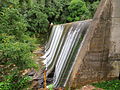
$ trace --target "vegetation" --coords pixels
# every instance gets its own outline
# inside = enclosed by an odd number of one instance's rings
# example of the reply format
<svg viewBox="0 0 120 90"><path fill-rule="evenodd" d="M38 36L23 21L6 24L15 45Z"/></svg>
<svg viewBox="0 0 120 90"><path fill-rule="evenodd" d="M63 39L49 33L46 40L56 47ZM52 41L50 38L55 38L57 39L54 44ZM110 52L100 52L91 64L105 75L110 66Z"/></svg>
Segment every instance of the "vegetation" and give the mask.
<svg viewBox="0 0 120 90"><path fill-rule="evenodd" d="M106 90L120 90L120 80L114 80L110 81L106 81L98 83L91 84L99 88L102 88Z"/></svg>
<svg viewBox="0 0 120 90"><path fill-rule="evenodd" d="M10 8L6 7L7 8L2 8L0 12L0 90L19 90L26 87L28 85L28 81L31 79L27 76L20 73L26 69L31 68L37 68L37 66L33 60L32 59L32 55L33 57L32 51L34 50L35 46L35 39L30 37L27 32L27 23L23 15L19 13L18 9L14 8Z"/></svg>
<svg viewBox="0 0 120 90"><path fill-rule="evenodd" d="M70 4L68 8L69 14L67 18L68 21L75 21L87 19L91 18L91 14L87 7L86 6L85 2L84 2L81 0L72 0L70 3Z"/></svg>
<svg viewBox="0 0 120 90"><path fill-rule="evenodd" d="M27 87L30 83L28 82L32 79L26 75L23 75L24 70L32 68L38 69L38 66L34 61L32 57L34 56L32 52L36 47L36 40L40 38L40 40L39 44L43 44L40 42L45 42L49 34L49 24L52 23L56 24L59 23L64 23L74 21L82 20L92 18L93 14L94 14L99 1L92 2L81 0L0 0L0 90L22 90Z"/></svg>
<svg viewBox="0 0 120 90"><path fill-rule="evenodd" d="M17 9L20 14L22 14L26 21L28 25L27 26L27 31L29 31L29 34L33 36L34 34L37 37L39 37L39 34L37 33L43 33L45 34L47 32L49 25L51 22L55 24L62 23L64 23L74 21L82 20L92 18L94 14L96 9L99 2L99 0L0 0L1 3L0 7L4 8L9 7L9 8L13 8Z"/></svg>

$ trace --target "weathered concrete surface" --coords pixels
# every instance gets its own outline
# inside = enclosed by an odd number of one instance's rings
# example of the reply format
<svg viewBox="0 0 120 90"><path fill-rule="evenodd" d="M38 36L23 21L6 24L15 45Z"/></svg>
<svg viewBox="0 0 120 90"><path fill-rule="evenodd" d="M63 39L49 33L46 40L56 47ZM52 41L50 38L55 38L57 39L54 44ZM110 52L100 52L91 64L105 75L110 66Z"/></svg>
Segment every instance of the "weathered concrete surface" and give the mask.
<svg viewBox="0 0 120 90"><path fill-rule="evenodd" d="M97 11L89 28L86 36L80 48L78 56L74 65L73 70L71 74L71 76L68 82L69 86L77 88L81 85L82 85L93 82L98 81L105 80L117 77L117 75L111 70L115 70L114 66L113 66L109 60L109 54L110 44L110 40L111 32L110 34L111 26L111 20L113 23L113 19L111 17L113 8L112 7L112 3L114 0L113 1L109 0L101 0L101 2ZM115 0L117 1L119 0Z"/></svg>
<svg viewBox="0 0 120 90"><path fill-rule="evenodd" d="M118 76L120 72L120 0L112 0L112 5L113 9L112 16L112 20L111 31L110 42L111 42L110 46L109 59L112 61L110 62L114 68L112 71L113 73L114 71L114 74Z"/></svg>

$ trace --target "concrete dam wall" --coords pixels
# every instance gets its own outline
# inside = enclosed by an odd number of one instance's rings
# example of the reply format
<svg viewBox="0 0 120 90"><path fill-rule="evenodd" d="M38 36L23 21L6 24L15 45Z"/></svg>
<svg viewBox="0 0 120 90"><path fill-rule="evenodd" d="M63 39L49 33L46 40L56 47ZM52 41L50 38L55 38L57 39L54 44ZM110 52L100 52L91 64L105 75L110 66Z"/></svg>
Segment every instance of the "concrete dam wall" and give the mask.
<svg viewBox="0 0 120 90"><path fill-rule="evenodd" d="M41 58L45 60L43 61L46 66L47 74L48 75L52 72L54 72L53 77L53 82L54 87L64 87L67 85L74 88L78 88L82 85L97 81L106 80L112 79L118 77L120 72L120 21L120 0L101 0L100 4L97 10L93 19L94 20L88 20L75 22L66 24L56 25L53 26L50 38L47 45L46 46L46 53Z"/></svg>
<svg viewBox="0 0 120 90"><path fill-rule="evenodd" d="M44 55L40 58L42 58L45 60L43 61L46 66L47 74L48 76L54 69L53 82L54 86L57 87L65 87L68 80L68 76L69 77L74 63L80 46L82 41L82 40L86 34L87 29L91 21L92 20L84 20L86 21L81 21L70 23L58 25L54 25L52 29L51 35L47 45L46 46L46 51L45 55Z"/></svg>

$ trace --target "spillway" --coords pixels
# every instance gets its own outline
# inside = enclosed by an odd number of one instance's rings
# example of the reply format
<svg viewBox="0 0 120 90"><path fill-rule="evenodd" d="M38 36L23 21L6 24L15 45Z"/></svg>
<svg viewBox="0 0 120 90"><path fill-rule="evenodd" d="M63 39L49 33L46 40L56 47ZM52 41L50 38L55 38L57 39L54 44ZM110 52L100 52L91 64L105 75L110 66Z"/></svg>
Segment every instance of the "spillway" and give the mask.
<svg viewBox="0 0 120 90"><path fill-rule="evenodd" d="M85 37L87 30L88 27L91 21L92 20L87 20L83 21L79 21L71 23L56 25L53 26L51 33L50 38L46 46L45 53L41 58L45 60L43 61L46 66L47 73L47 77L54 69L53 82L54 87L65 87L72 70L78 53L79 53L79 49L81 44Z"/></svg>

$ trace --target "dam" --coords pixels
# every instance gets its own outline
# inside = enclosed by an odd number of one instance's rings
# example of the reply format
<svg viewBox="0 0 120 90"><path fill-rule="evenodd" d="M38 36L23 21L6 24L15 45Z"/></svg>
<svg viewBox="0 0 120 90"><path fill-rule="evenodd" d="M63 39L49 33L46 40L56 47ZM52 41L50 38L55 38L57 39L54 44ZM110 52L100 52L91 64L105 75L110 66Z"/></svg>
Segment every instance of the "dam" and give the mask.
<svg viewBox="0 0 120 90"><path fill-rule="evenodd" d="M74 63L79 50L81 44L84 37L85 37L87 30L88 27L91 21L92 20L88 20L84 21L80 21L66 24L56 25L53 26L50 38L47 45L46 46L46 51L45 55L40 58L42 58L45 60L43 61L46 66L47 74L47 75L51 72L54 68L55 70L53 78L53 83L55 87L61 87L65 86L68 79L70 75L72 67Z"/></svg>
<svg viewBox="0 0 120 90"><path fill-rule="evenodd" d="M120 25L119 18L120 20L120 13L116 12L120 10L119 5L120 1L118 0L101 0L101 1L97 10L92 20L79 21L71 23L56 25L53 26L50 37L45 49L45 54L41 57L46 67L48 77L51 72L53 72L53 82L50 84L53 84L55 88L60 87L64 87L68 85L69 86L74 88L78 87L79 89L80 85L84 85L93 82L98 82L104 80L109 80L114 78L118 78L120 73L120 61L119 63L120 57L120 49L119 45L120 33L119 29Z"/></svg>

